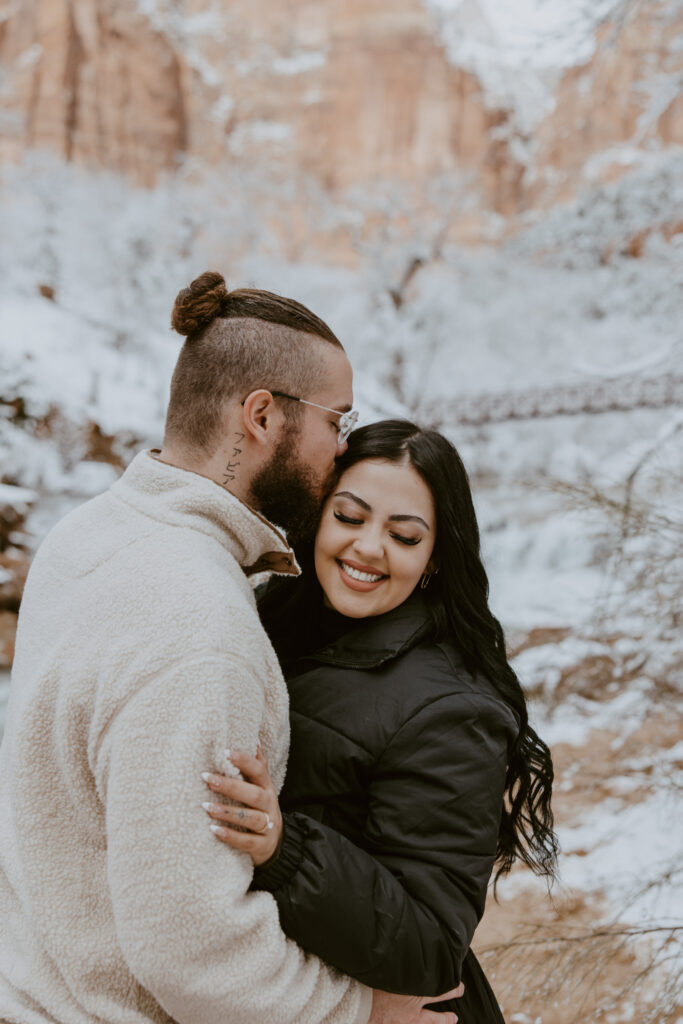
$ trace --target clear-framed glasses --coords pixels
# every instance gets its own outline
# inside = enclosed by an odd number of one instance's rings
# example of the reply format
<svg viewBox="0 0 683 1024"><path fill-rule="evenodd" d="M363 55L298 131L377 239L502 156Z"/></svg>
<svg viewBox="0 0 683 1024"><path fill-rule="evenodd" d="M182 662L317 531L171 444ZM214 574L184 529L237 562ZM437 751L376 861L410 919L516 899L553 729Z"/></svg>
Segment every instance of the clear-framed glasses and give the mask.
<svg viewBox="0 0 683 1024"><path fill-rule="evenodd" d="M278 391L273 390L271 393L274 397L279 397L288 399L302 403L332 413L339 416L339 432L337 440L338 445L344 444L357 422L360 414L355 410L344 412L326 407L301 398Z"/></svg>

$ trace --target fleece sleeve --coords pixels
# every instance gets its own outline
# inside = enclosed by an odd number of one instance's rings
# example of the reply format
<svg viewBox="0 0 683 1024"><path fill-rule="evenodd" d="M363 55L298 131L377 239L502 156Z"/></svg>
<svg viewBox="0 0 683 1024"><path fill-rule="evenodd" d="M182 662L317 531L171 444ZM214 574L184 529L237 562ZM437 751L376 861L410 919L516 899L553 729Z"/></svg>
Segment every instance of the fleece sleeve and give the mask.
<svg viewBox="0 0 683 1024"><path fill-rule="evenodd" d="M370 1014L371 991L332 969L285 937L279 925L277 906L269 893L249 891L253 870L248 856L216 842L201 806L207 792L200 772L217 768L225 747L255 750L263 707L263 687L245 660L230 658L228 668L225 654L177 662L143 684L118 710L101 736L93 768L106 817L108 885L119 943L131 972L177 1024L246 1024L269 1020L284 1024L366 1024Z"/></svg>
<svg viewBox="0 0 683 1024"><path fill-rule="evenodd" d="M361 849L332 829L300 813L287 814L281 858L256 872L254 885L275 893L283 929L298 943L367 985L395 992L438 995L459 983L463 961L484 908L486 890L495 857L506 770L508 740L514 725L502 707L473 701L467 695L455 695L434 701L420 710L396 733L377 765L368 796L368 808Z"/></svg>

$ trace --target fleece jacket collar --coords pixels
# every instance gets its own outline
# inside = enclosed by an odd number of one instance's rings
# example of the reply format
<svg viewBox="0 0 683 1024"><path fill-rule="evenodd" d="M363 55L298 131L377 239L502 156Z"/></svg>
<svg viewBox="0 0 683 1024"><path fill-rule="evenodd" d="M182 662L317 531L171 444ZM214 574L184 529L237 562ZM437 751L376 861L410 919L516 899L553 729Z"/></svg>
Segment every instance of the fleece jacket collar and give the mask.
<svg viewBox="0 0 683 1024"><path fill-rule="evenodd" d="M211 479L161 461L153 450L139 453L111 489L118 498L156 521L166 522L170 525L193 529L213 537L234 556L246 574L268 571L284 575L298 575L300 570L293 553L283 535L263 517Z"/></svg>

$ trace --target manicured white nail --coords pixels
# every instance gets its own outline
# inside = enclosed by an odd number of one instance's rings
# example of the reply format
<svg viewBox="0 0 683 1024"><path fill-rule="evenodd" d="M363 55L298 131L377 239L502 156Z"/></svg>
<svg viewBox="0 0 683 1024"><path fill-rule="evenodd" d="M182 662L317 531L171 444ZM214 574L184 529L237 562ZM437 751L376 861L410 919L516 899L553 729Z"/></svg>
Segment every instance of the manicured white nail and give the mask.
<svg viewBox="0 0 683 1024"><path fill-rule="evenodd" d="M214 806L212 803L208 802L203 802L201 805L204 810L208 811L212 810Z"/></svg>
<svg viewBox="0 0 683 1024"><path fill-rule="evenodd" d="M211 824L209 827L212 832L218 834L222 832L222 827L215 824Z"/></svg>
<svg viewBox="0 0 683 1024"><path fill-rule="evenodd" d="M201 777L205 782L209 782L211 779L211 773L206 772L202 772L204 773L201 773Z"/></svg>

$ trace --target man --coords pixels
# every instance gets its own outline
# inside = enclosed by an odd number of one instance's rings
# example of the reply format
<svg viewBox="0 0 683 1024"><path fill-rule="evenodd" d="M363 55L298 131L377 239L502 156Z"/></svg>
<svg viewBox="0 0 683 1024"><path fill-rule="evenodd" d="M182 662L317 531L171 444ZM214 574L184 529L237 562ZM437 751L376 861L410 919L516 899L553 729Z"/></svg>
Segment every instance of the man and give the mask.
<svg viewBox="0 0 683 1024"><path fill-rule="evenodd" d="M263 515L296 532L310 530L351 417L352 372L341 345L327 326L302 305L262 291L227 292L220 274L207 273L176 299L173 323L187 338L175 369L162 451L140 453L112 489L68 515L48 537L35 557L22 603L11 697L0 767L0 1019L15 1024L135 1024L176 1021L180 1024L413 1024L454 1019L422 1008L425 1001L371 991L305 953L283 935L271 896L250 891L251 860L217 843L204 824L202 770L226 768L229 747L251 752L261 743L278 786L284 778L288 739L287 693L274 653L260 625L247 576L259 570L298 572L287 542Z"/></svg>

